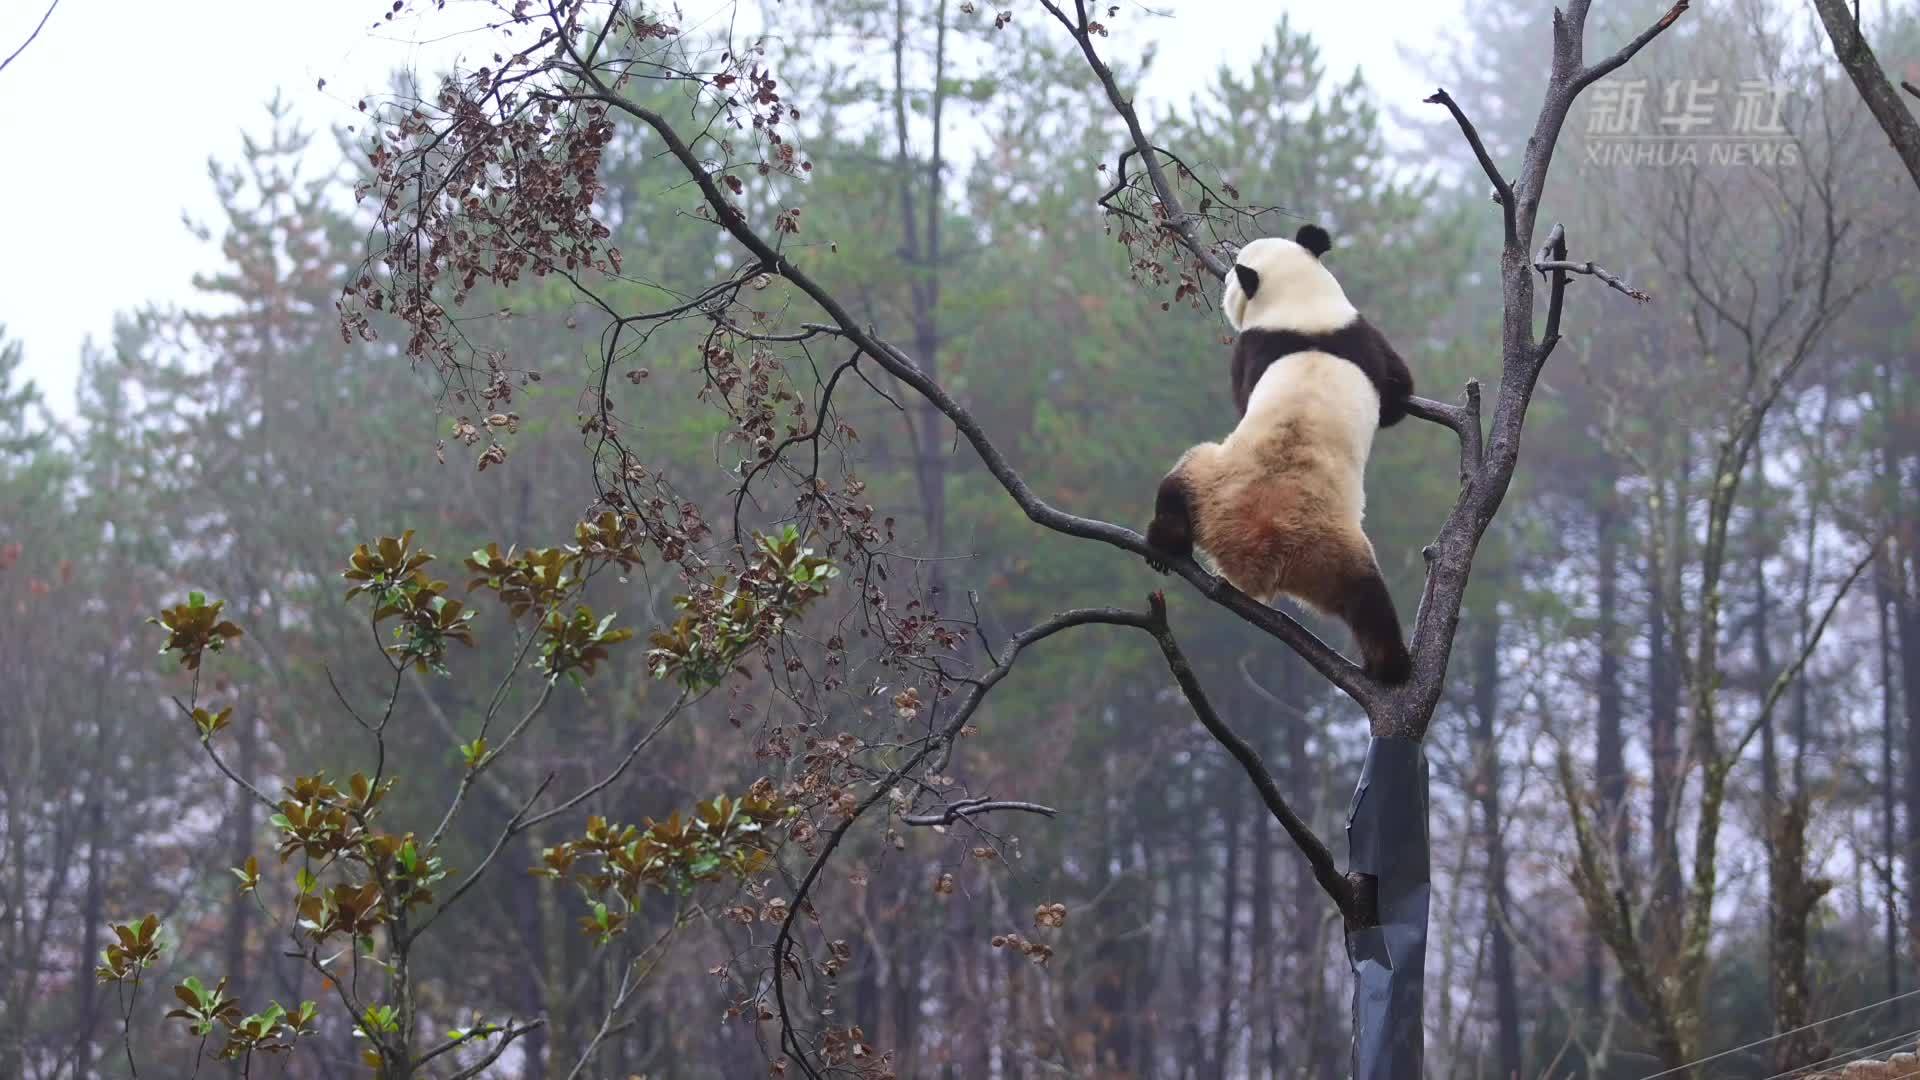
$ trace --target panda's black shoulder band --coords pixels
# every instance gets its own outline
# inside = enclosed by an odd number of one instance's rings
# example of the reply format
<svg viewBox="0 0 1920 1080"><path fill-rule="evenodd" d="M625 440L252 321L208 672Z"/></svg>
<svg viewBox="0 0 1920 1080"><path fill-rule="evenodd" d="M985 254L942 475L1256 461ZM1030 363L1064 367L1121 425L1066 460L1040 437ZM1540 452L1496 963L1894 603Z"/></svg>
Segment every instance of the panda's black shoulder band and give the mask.
<svg viewBox="0 0 1920 1080"><path fill-rule="evenodd" d="M1405 416L1405 404L1414 387L1406 364L1377 329L1363 317L1356 317L1352 322L1330 331L1308 332L1254 327L1243 330L1236 343L1232 365L1232 387L1237 413L1244 417L1251 394L1265 371L1276 359L1300 352L1317 351L1335 355L1354 363L1372 382L1381 398L1381 426L1389 426Z"/></svg>

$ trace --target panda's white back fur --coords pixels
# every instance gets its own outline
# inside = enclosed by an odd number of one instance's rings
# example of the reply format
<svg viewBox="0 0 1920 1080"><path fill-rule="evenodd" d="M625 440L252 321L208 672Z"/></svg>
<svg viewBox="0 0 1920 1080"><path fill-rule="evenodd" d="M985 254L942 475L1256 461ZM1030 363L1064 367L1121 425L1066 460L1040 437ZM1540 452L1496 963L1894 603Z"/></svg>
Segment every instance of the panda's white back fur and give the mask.
<svg viewBox="0 0 1920 1080"><path fill-rule="evenodd" d="M1297 453L1300 447L1312 447L1320 483L1335 480L1325 491L1337 518L1359 525L1364 509L1364 473L1379 419L1380 395L1370 378L1352 362L1324 351L1307 351L1276 358L1259 377L1240 423L1222 443L1227 459L1243 461L1256 470L1264 468L1282 439ZM1354 321L1359 314L1321 260L1292 240L1271 236L1255 240L1241 249L1236 261L1259 274L1258 290L1251 301L1245 296L1236 274L1229 273L1222 303L1228 322L1239 332L1263 329L1318 333L1338 329Z"/></svg>
<svg viewBox="0 0 1920 1080"><path fill-rule="evenodd" d="M1326 485L1323 491L1333 517L1357 526L1362 520L1365 498L1364 474L1378 424L1379 396L1369 379L1351 362L1329 353L1315 351L1292 354L1275 361L1259 379L1244 417L1222 444L1230 459L1244 460L1256 470L1265 471L1282 447L1290 452L1289 465L1300 481L1302 450L1311 451L1313 480Z"/></svg>

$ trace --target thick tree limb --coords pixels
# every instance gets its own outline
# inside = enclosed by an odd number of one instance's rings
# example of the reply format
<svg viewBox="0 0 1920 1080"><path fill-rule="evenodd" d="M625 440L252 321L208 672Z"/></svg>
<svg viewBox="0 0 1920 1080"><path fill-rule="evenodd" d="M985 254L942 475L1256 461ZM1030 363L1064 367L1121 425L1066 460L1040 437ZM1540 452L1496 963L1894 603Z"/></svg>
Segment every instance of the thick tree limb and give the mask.
<svg viewBox="0 0 1920 1080"><path fill-rule="evenodd" d="M1825 27L1837 58L1908 171L1916 186L1920 188L1920 123L1900 98L1865 39L1855 18L1843 0L1814 0L1814 4ZM1920 97L1920 90L1903 81L1902 86L1915 97Z"/></svg>
<svg viewBox="0 0 1920 1080"><path fill-rule="evenodd" d="M1194 713L1212 737L1226 749L1242 767L1272 815L1307 860L1320 887L1331 898L1350 925L1367 925L1371 923L1352 881L1338 870L1330 850L1286 801L1257 750L1221 719L1211 704L1168 624L1164 594L1156 592L1149 599L1150 609L1146 626L1161 650L1170 669Z"/></svg>

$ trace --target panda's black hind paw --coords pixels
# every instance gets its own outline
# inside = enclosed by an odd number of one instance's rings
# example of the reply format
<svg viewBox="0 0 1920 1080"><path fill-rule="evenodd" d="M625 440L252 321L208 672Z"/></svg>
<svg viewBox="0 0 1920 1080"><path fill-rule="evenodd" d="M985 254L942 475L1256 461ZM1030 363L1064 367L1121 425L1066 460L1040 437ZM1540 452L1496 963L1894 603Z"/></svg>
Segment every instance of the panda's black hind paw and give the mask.
<svg viewBox="0 0 1920 1080"><path fill-rule="evenodd" d="M1384 657L1372 658L1366 666L1367 675L1388 686L1405 685L1412 677L1412 659L1404 647L1386 651Z"/></svg>

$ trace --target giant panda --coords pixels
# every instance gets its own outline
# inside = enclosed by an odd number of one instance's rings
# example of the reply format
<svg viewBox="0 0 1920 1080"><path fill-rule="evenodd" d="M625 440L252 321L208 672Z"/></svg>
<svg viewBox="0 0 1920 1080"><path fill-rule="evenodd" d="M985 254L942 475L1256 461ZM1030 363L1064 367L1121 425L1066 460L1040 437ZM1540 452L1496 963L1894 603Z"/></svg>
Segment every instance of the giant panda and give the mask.
<svg viewBox="0 0 1920 1080"><path fill-rule="evenodd" d="M1221 299L1224 315L1238 335L1232 358L1233 395L1241 420L1223 441L1199 444L1185 453L1159 486L1146 543L1167 556L1203 555L1234 587L1267 604L1284 595L1347 623L1369 675L1386 684L1404 684L1411 676L1411 663L1395 608L1362 525L1365 469L1376 429L1402 420L1414 385L1404 361L1352 304L1320 258L1332 247L1327 231L1310 223L1292 238L1255 239L1240 250ZM1164 560L1149 558L1155 570L1166 572Z"/></svg>

